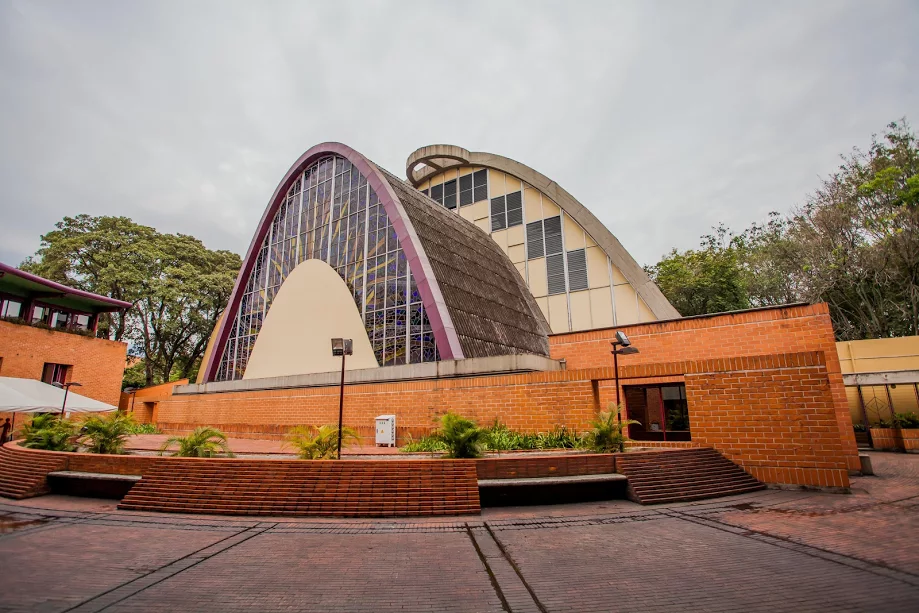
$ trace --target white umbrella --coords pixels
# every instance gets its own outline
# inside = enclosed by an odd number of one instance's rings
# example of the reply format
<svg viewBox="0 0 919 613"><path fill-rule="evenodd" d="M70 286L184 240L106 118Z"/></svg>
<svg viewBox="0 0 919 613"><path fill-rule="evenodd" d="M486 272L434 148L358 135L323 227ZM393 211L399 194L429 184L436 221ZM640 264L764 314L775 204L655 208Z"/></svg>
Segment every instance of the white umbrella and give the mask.
<svg viewBox="0 0 919 613"><path fill-rule="evenodd" d="M65 392L64 390L37 380L8 377L0 377L0 412L24 413L47 412L61 411ZM117 407L92 399L70 391L67 395L66 412L83 413L116 411Z"/></svg>

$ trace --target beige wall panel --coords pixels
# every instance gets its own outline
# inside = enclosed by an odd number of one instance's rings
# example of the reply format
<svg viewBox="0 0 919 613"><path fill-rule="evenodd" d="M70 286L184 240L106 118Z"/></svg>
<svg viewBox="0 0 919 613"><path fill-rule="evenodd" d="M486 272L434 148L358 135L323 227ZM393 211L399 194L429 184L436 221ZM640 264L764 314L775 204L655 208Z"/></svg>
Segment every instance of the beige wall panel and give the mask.
<svg viewBox="0 0 919 613"><path fill-rule="evenodd" d="M564 217L565 250L569 251L584 248L585 246L584 232L580 225L568 216Z"/></svg>
<svg viewBox="0 0 919 613"><path fill-rule="evenodd" d="M525 262L515 262L514 264L519 273L526 283L526 266Z"/></svg>
<svg viewBox="0 0 919 613"><path fill-rule="evenodd" d="M502 250L506 253L508 252L508 230L498 230L491 234L493 240L500 246Z"/></svg>
<svg viewBox="0 0 919 613"><path fill-rule="evenodd" d="M488 182L489 194L491 198L494 198L505 194L505 177L504 173L490 169L488 171Z"/></svg>
<svg viewBox="0 0 919 613"><path fill-rule="evenodd" d="M521 180L511 175L506 174L505 177L506 193L512 193L517 191L521 191L522 187Z"/></svg>
<svg viewBox="0 0 919 613"><path fill-rule="evenodd" d="M589 287L592 288L609 287L610 283L607 256L599 247L590 247L586 249Z"/></svg>
<svg viewBox="0 0 919 613"><path fill-rule="evenodd" d="M418 188L421 192L422 191L429 188L430 186L430 180L427 180L420 184Z"/></svg>
<svg viewBox="0 0 919 613"><path fill-rule="evenodd" d="M611 268L613 285L619 285L628 283L627 279L623 276L620 270L613 264L611 264Z"/></svg>
<svg viewBox="0 0 919 613"><path fill-rule="evenodd" d="M439 184L444 182L444 179L443 174L438 174L433 176L429 178L430 184L431 186Z"/></svg>
<svg viewBox="0 0 919 613"><path fill-rule="evenodd" d="M508 241L508 245L523 245L525 242L525 226L523 225L511 227L507 229Z"/></svg>
<svg viewBox="0 0 919 613"><path fill-rule="evenodd" d="M243 379L252 379L312 373L332 372L340 369L341 359L332 356L329 343L331 338L352 338L354 354L347 359L346 369L353 370L379 367L361 316L346 284L330 266L320 260L310 259L297 266L283 283L268 312L252 352ZM324 288L318 293L315 288Z"/></svg>
<svg viewBox="0 0 919 613"><path fill-rule="evenodd" d="M626 284L615 286L614 290L616 305L617 325L626 325L640 322L636 299L636 294L632 287Z"/></svg>
<svg viewBox="0 0 919 613"><path fill-rule="evenodd" d="M549 318L548 298L544 297L539 298L534 299L542 312L547 322L548 322Z"/></svg>
<svg viewBox="0 0 919 613"><path fill-rule="evenodd" d="M483 219L489 219L489 224L488 231L490 231L490 221L489 204L487 200L483 200L461 208L462 211L467 211L471 214L469 218L475 221Z"/></svg>
<svg viewBox="0 0 919 613"><path fill-rule="evenodd" d="M444 172L444 182L448 181L457 177L457 170L455 169L449 169Z"/></svg>
<svg viewBox="0 0 919 613"><path fill-rule="evenodd" d="M464 176L473 173L475 169L475 167L469 166L465 166L458 169L459 175L460 176Z"/></svg>
<svg viewBox="0 0 919 613"><path fill-rule="evenodd" d="M543 198L543 216L546 218L557 216L560 214L560 208L545 195Z"/></svg>
<svg viewBox="0 0 919 613"><path fill-rule="evenodd" d="M570 293L569 298L571 314L571 327L572 331L587 330L593 328L591 313L591 303L589 291L579 291Z"/></svg>
<svg viewBox="0 0 919 613"><path fill-rule="evenodd" d="M467 206L465 207L460 207L459 210L461 216L466 219L470 221L475 221L475 213L472 206Z"/></svg>
<svg viewBox="0 0 919 613"><path fill-rule="evenodd" d="M585 233L586 246L589 247L595 247L598 245L597 244L590 236Z"/></svg>
<svg viewBox="0 0 919 613"><path fill-rule="evenodd" d="M512 262L517 263L522 263L526 261L525 245L513 245L508 248L507 252Z"/></svg>
<svg viewBox="0 0 919 613"><path fill-rule="evenodd" d="M548 292L547 285L547 280L546 263L545 258L539 258L528 261L529 288L534 297L538 297L547 296Z"/></svg>
<svg viewBox="0 0 919 613"><path fill-rule="evenodd" d="M554 333L563 333L569 331L567 299L565 294L548 296L549 306L549 321L550 327Z"/></svg>
<svg viewBox="0 0 919 613"><path fill-rule="evenodd" d="M640 321L645 322L655 321L658 319L650 309L639 296L638 302Z"/></svg>
<svg viewBox="0 0 919 613"><path fill-rule="evenodd" d="M485 218L483 219L477 219L474 223L481 229L485 232L490 234L491 230L491 223L489 218Z"/></svg>
<svg viewBox="0 0 919 613"><path fill-rule="evenodd" d="M524 190L525 219L528 223L530 222L539 220L543 218L541 200L541 196L539 192L531 187Z"/></svg>
<svg viewBox="0 0 919 613"><path fill-rule="evenodd" d="M612 307L612 298L609 287L606 288L594 289L589 290L590 295L592 327L594 328L610 327L614 325L614 321Z"/></svg>

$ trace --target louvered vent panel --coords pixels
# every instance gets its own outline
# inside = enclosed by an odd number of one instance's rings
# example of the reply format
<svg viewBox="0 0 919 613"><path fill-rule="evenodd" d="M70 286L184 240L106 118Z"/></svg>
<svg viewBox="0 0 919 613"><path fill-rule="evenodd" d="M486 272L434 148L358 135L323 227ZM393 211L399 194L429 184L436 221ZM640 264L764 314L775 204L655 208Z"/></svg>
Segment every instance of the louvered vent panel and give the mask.
<svg viewBox="0 0 919 613"><path fill-rule="evenodd" d="M487 199L487 170L479 170L473 174L474 191L473 200L475 203Z"/></svg>
<svg viewBox="0 0 919 613"><path fill-rule="evenodd" d="M465 206L473 203L473 176L471 174L460 177L459 182L459 187L460 191L459 198L459 202L460 206Z"/></svg>
<svg viewBox="0 0 919 613"><path fill-rule="evenodd" d="M507 227L505 211L505 200L504 196L502 196L491 200L491 227L492 231L503 229Z"/></svg>
<svg viewBox="0 0 919 613"><path fill-rule="evenodd" d="M575 291L588 289L588 281L586 259L586 253L584 249L579 249L568 252L568 282L570 291Z"/></svg>
<svg viewBox="0 0 919 613"><path fill-rule="evenodd" d="M439 184L431 187L431 195L430 197L442 205L444 201L443 198L443 184Z"/></svg>
<svg viewBox="0 0 919 613"><path fill-rule="evenodd" d="M561 254L547 256L546 260L547 270L548 292L551 295L565 293L566 289L564 269L564 256Z"/></svg>
<svg viewBox="0 0 919 613"><path fill-rule="evenodd" d="M455 209L457 205L457 182L455 179L444 183L444 206L449 209Z"/></svg>
<svg viewBox="0 0 919 613"><path fill-rule="evenodd" d="M562 244L561 223L560 217L552 217L544 220L545 246L545 251L546 255L559 254L563 252Z"/></svg>
<svg viewBox="0 0 919 613"><path fill-rule="evenodd" d="M506 196L507 218L507 223L508 227L519 225L523 223L522 196L522 192L519 191L511 193Z"/></svg>
<svg viewBox="0 0 919 613"><path fill-rule="evenodd" d="M471 190L473 186L473 174L468 174L460 177L459 182L460 191Z"/></svg>
<svg viewBox="0 0 919 613"><path fill-rule="evenodd" d="M543 257L545 253L543 235L543 226L542 221L538 221L527 224L526 229L527 255L528 260Z"/></svg>

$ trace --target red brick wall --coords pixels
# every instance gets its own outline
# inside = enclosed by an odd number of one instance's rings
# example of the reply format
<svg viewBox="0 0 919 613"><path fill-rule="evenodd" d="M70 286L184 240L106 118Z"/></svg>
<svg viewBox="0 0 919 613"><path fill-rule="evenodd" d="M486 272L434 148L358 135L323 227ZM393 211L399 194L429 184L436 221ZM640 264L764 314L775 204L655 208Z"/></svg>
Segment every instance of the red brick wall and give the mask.
<svg viewBox="0 0 919 613"><path fill-rule="evenodd" d="M72 389L81 395L118 406L122 379L125 366L127 345L123 343L27 326L0 321L0 357L2 361L0 376L36 379L41 379L45 362L71 365L69 380L81 383L82 387Z"/></svg>
<svg viewBox="0 0 919 613"><path fill-rule="evenodd" d="M684 319L658 323L653 322L591 331L554 335L550 337L551 356L556 359L565 359L570 370L612 364L610 341L614 340L616 331L623 330L641 353L620 357L620 366L656 364L686 360L703 360L802 352L823 352L826 357L826 366L837 419L837 427L850 470L860 470L857 450L831 322L827 305L820 304L765 309L722 315Z"/></svg>
<svg viewBox="0 0 919 613"><path fill-rule="evenodd" d="M119 410L132 413L138 423L152 423L156 421L156 408L159 401L171 397L174 386L188 384L189 379L182 379L140 389L128 393L122 392L119 403Z"/></svg>

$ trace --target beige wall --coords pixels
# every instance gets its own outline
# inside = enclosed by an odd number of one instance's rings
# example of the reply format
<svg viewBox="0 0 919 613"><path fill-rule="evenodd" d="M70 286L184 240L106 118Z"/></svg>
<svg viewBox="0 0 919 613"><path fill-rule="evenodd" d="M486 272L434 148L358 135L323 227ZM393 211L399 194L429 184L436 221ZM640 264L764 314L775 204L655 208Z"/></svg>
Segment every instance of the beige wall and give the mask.
<svg viewBox="0 0 919 613"><path fill-rule="evenodd" d="M560 333L653 321L658 320L621 273L611 262L608 256L574 219L566 215L554 201L539 190L510 174L488 168L488 199L455 209L459 214L489 234L509 257L525 280L555 334ZM548 291L545 258L527 259L525 240L525 224L560 215L563 220L564 248L566 252L582 248L586 250L589 289L549 296ZM490 198L523 190L524 225L491 232ZM457 176L462 176L479 169L473 166L461 166L430 177L418 186L421 191Z"/></svg>
<svg viewBox="0 0 919 613"><path fill-rule="evenodd" d="M836 345L843 374L890 371L919 370L919 336L839 342ZM896 412L919 412L919 400L915 386L907 384L894 386L861 386L861 401L856 387L847 387L846 391L853 423L861 423L863 419L861 405L863 400L869 420L873 423L880 419L889 419L891 403Z"/></svg>
<svg viewBox="0 0 919 613"><path fill-rule="evenodd" d="M353 338L354 354L346 359L346 369L352 370L378 367L361 315L346 284L328 264L319 260L310 259L299 264L288 276L272 303L253 349L243 379L249 379L335 371L341 369L341 358L332 356L330 338Z"/></svg>

